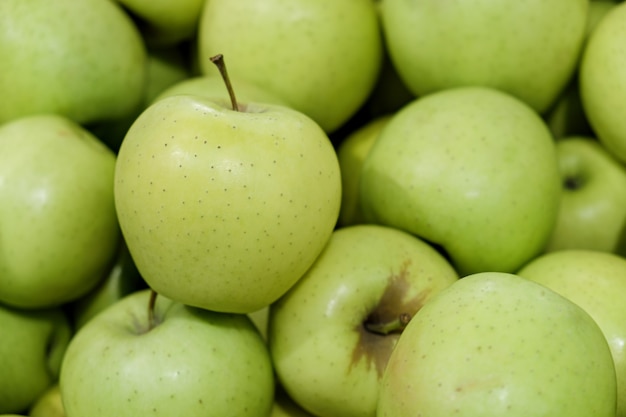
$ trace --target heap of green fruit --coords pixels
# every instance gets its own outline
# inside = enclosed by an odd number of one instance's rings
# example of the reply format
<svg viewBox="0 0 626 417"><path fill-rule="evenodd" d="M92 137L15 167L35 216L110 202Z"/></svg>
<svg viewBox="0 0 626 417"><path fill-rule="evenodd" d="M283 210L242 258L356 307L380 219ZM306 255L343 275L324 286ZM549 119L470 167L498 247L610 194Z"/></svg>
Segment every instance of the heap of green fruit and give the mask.
<svg viewBox="0 0 626 417"><path fill-rule="evenodd" d="M626 4L617 0L531 0L517 4L492 0L445 2L434 0L182 0L177 2L136 0L3 0L0 7L0 309L0 416L65 417L223 416L236 417L473 417L510 416L626 417L626 134L621 109L626 108Z"/></svg>

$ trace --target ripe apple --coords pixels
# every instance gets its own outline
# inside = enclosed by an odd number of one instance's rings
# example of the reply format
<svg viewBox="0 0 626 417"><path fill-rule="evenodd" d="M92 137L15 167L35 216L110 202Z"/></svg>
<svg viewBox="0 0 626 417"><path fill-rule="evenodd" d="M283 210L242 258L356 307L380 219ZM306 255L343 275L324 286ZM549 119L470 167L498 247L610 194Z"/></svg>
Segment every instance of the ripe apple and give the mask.
<svg viewBox="0 0 626 417"><path fill-rule="evenodd" d="M342 199L338 223L341 226L363 223L364 219L361 207L360 198L360 179L363 163L366 157L379 135L381 131L391 118L390 113L371 120L348 135L339 145L337 150L337 154L341 172L342 186Z"/></svg>
<svg viewBox="0 0 626 417"><path fill-rule="evenodd" d="M389 356L400 336L403 325L438 293L458 279L456 271L436 250L416 237L397 229L376 225L357 225L336 229L325 249L313 265L294 287L270 307L268 341L276 373L281 385L293 400L311 414L328 417L374 416L381 377Z"/></svg>
<svg viewBox="0 0 626 417"><path fill-rule="evenodd" d="M66 417L65 411L62 400L59 384L57 382L51 386L39 397L34 402L29 409L28 416L31 417Z"/></svg>
<svg viewBox="0 0 626 417"><path fill-rule="evenodd" d="M337 221L341 196L340 171L335 151L328 137L318 125L304 114L282 106L254 103L242 104L237 112L218 101L197 96L177 95L158 100L141 114L126 135L118 155L115 178L115 199L122 231L137 268L149 286L165 296L190 305L218 311L250 313L272 303L291 287L310 266L326 244Z"/></svg>
<svg viewBox="0 0 626 417"><path fill-rule="evenodd" d="M55 113L63 115L81 124L124 117L133 112L140 103L146 78L145 64L146 52L142 37L132 20L115 2L108 0L31 0L27 2L20 0L2 0L0 4L0 59L3 73L0 79L0 90L3 98L0 104L0 123L27 115L39 113Z"/></svg>
<svg viewBox="0 0 626 417"><path fill-rule="evenodd" d="M432 417L502 417L557 416L580 417L614 417L616 408L616 377L610 350L601 330L589 314L572 302L543 286L515 275L495 272L484 272L465 277L441 292L422 308L404 330L384 372L377 417L427 416Z"/></svg>
<svg viewBox="0 0 626 417"><path fill-rule="evenodd" d="M622 162L626 162L626 119L624 119L622 109L626 102L626 73L623 69L626 65L626 50L623 46L626 41L626 3L618 3L600 20L588 39L580 65L579 72L579 82L582 103L589 121L599 140Z"/></svg>
<svg viewBox="0 0 626 417"><path fill-rule="evenodd" d="M93 288L103 277L115 255L120 236L114 203L113 186L115 155L93 135L69 119L58 115L32 115L13 120L0 126L0 221L2 225L2 242L0 246L0 302L24 308L41 308L60 305L78 298Z"/></svg>
<svg viewBox="0 0 626 417"><path fill-rule="evenodd" d="M520 276L543 285L572 301L586 311L595 321L602 330L611 350L616 370L617 382L617 417L626 417L626 303L626 259L618 255L589 250L562 250L537 257L518 272Z"/></svg>
<svg viewBox="0 0 626 417"><path fill-rule="evenodd" d="M562 179L562 197L556 224L546 247L546 252L564 249L589 249L610 252L622 251L624 229L626 225L626 168L619 162L600 144L596 140L586 137L568 137L557 142L556 147Z"/></svg>
<svg viewBox="0 0 626 417"><path fill-rule="evenodd" d="M151 311L149 307L151 289L131 294L105 310L79 330L69 344L62 364L59 384L67 417L135 417L145 415L170 417L176 415L211 417L264 417L269 415L274 397L274 377L267 347L253 325L245 315L214 312L183 305L158 295Z"/></svg>
<svg viewBox="0 0 626 417"><path fill-rule="evenodd" d="M570 0L509 2L482 0L443 3L439 0L406 1L402 0L382 0L382 23L387 47L392 61L406 85L415 95L420 96L451 87L478 85L501 89L522 100L541 113L549 108L574 74L584 40L589 0Z"/></svg>
<svg viewBox="0 0 626 417"><path fill-rule="evenodd" d="M448 254L461 275L485 271L513 272L543 249L555 223L560 199L560 181L554 142L546 124L532 109L521 101L500 91L484 87L462 87L439 92L416 99L394 115L382 131L364 162L361 174L361 205L366 220L403 229L442 247Z"/></svg>
<svg viewBox="0 0 626 417"><path fill-rule="evenodd" d="M295 109L308 115L329 133L339 128L364 104L377 81L382 59L382 42L378 15L374 1L367 0L287 0L210 0L206 4L199 22L198 37L198 61L203 74L217 74L209 58L219 52L228 57L230 73L234 79L245 79L277 95Z"/></svg>
<svg viewBox="0 0 626 417"><path fill-rule="evenodd" d="M71 337L71 331L68 319L60 309L25 310L17 309L0 304L0 326L2 336L0 340L0 413L19 413L26 410L51 386L57 381L62 359Z"/></svg>

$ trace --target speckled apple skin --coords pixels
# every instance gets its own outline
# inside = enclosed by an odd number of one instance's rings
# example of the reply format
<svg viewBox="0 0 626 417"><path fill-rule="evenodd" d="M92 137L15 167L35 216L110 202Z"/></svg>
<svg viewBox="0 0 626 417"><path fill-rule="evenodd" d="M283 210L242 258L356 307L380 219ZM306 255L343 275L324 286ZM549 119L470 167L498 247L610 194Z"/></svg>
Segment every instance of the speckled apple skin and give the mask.
<svg viewBox="0 0 626 417"><path fill-rule="evenodd" d="M443 291L423 307L404 330L390 359L383 378L377 417L427 416L432 417L492 417L537 417L541 416L600 417L614 417L616 408L616 383L614 366L607 342L595 321L577 305L543 286L511 274L486 272L465 277Z"/></svg>
<svg viewBox="0 0 626 417"><path fill-rule="evenodd" d="M176 96L161 100L146 110L131 127L120 148L116 169L115 198L121 227L136 265L147 283L158 292L184 303L213 310L235 312L252 312L274 301L294 284L313 262L325 245L337 221L341 196L341 183L337 158L329 139L319 126L301 113L282 107L250 105L245 112L236 112L198 97Z"/></svg>

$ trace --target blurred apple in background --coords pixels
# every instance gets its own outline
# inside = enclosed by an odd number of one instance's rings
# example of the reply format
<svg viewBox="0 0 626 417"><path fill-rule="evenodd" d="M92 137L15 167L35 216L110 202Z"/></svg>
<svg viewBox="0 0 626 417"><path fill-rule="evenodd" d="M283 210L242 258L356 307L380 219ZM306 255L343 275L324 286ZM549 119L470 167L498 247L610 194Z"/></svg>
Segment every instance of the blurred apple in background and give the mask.
<svg viewBox="0 0 626 417"><path fill-rule="evenodd" d="M30 417L66 417L65 410L63 406L59 384L55 383L46 390L32 405L29 410L28 415Z"/></svg>
<svg viewBox="0 0 626 417"><path fill-rule="evenodd" d="M333 147L324 131L306 115L283 106L249 103L236 112L222 102L197 96L179 95L158 100L137 119L124 139L118 155L115 179L115 199L121 227L127 244L139 271L150 287L170 298L187 304L218 311L249 313L268 305L285 293L304 273L323 249L336 223L340 207L341 191L339 164Z"/></svg>
<svg viewBox="0 0 626 417"><path fill-rule="evenodd" d="M387 124L392 115L384 115L371 120L348 135L339 145L337 150L337 154L340 166L342 182L342 200L338 223L341 226L345 226L363 223L365 220L362 211L360 200L360 180L363 163L383 128Z"/></svg>
<svg viewBox="0 0 626 417"><path fill-rule="evenodd" d="M589 249L610 252L624 252L624 236L626 225L626 168L619 162L600 144L596 140L586 137L568 137L557 142L556 146L562 180L562 196L556 223L545 250L552 251L564 249Z"/></svg>
<svg viewBox="0 0 626 417"><path fill-rule="evenodd" d="M443 89L471 85L478 85L496 88L509 93L525 102L541 114L553 104L574 73L584 38L589 0L557 0L549 2L538 0L511 3L491 0L479 0L443 3L439 0L408 1L398 0L382 0L382 23L387 48L396 69L407 86L415 95L420 96Z"/></svg>
<svg viewBox="0 0 626 417"><path fill-rule="evenodd" d="M0 356L0 368L2 372L0 380L0 413L19 413L26 410L51 386L57 381L63 356L72 335L68 319L60 309L49 309L28 311L16 309L0 304L0 326L1 331Z"/></svg>
<svg viewBox="0 0 626 417"><path fill-rule="evenodd" d="M622 111L626 103L626 49L624 45L626 41L626 3L619 3L608 12L600 21L588 39L579 70L579 78L581 98L586 115L598 139L622 162L626 162L626 120Z"/></svg>
<svg viewBox="0 0 626 417"><path fill-rule="evenodd" d="M553 138L543 120L525 103L505 93L485 87L465 87L438 92L419 98L396 113L382 131L364 162L361 174L361 204L366 221L404 229L444 249L461 275L484 271L512 272L542 251L555 224L560 198L560 178Z"/></svg>
<svg viewBox="0 0 626 417"><path fill-rule="evenodd" d="M26 308L39 308L60 305L79 298L97 285L113 260L120 237L113 196L113 178L115 166L115 155L93 135L69 119L56 115L33 115L17 119L0 126L0 220L2 227L0 250L0 302Z"/></svg>
<svg viewBox="0 0 626 417"><path fill-rule="evenodd" d="M308 115L329 133L339 128L364 104L377 81L382 59L382 44L378 14L374 1L346 0L338 2L334 0L264 0L209 0L203 10L198 29L198 60L203 74L217 73L209 58L218 53L226 55L232 80L244 79L284 99L291 107Z"/></svg>
<svg viewBox="0 0 626 417"><path fill-rule="evenodd" d="M304 409L315 415L329 417L375 416L380 379L389 357L407 321L443 289L455 282L459 277L448 261L426 243L403 231L376 225L357 225L336 230L326 247L309 270L294 287L270 307L268 339L275 370L282 387Z"/></svg>
<svg viewBox="0 0 626 417"><path fill-rule="evenodd" d="M186 306L158 295L152 311L150 307L150 290L144 290L127 296L98 315L78 331L69 344L61 367L60 388L67 417L134 417L148 415L158 417L179 415L213 417L268 417L273 402L275 382L269 354L265 343L246 315L219 313Z"/></svg>
<svg viewBox="0 0 626 417"><path fill-rule="evenodd" d="M179 0L175 2L168 0L117 0L133 17L147 43L151 45L173 45L192 38L196 34L199 17L206 0Z"/></svg>
<svg viewBox="0 0 626 417"><path fill-rule="evenodd" d="M602 330L611 350L616 370L617 382L617 417L626 417L626 302L626 259L617 255L595 251L583 250L564 250L537 257L518 272L520 276L546 286L575 303L587 312L595 321Z"/></svg>
<svg viewBox="0 0 626 417"><path fill-rule="evenodd" d="M3 98L0 104L0 123L24 116L39 113L59 113L80 124L125 117L134 112L140 103L146 79L146 49L140 33L131 19L115 2L108 0L57 0L53 1L41 0L2 0L0 4L0 59L3 75L0 79L0 88Z"/></svg>
<svg viewBox="0 0 626 417"><path fill-rule="evenodd" d="M383 377L377 417L411 417L421 415L431 417L500 417L557 416L580 417L615 417L616 403L616 375L611 353L604 335L591 316L574 303L541 285L512 274L485 272L463 278L441 292L425 305L406 327L391 356Z"/></svg>

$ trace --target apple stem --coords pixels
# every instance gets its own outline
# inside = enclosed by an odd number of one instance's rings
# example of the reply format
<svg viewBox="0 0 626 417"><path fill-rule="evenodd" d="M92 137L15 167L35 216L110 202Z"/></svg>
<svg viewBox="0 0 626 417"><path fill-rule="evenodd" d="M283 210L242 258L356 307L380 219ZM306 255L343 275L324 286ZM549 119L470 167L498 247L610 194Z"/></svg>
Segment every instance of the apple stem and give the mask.
<svg viewBox="0 0 626 417"><path fill-rule="evenodd" d="M210 58L211 62L216 65L223 79L229 94L233 111L239 111L239 108L231 81L230 81L224 59L223 54L219 54Z"/></svg>
<svg viewBox="0 0 626 417"><path fill-rule="evenodd" d="M399 333L403 331L410 321L412 317L409 313L402 313L394 319L390 321L386 322L366 322L364 325L368 331L379 334L383 335L387 335L391 333Z"/></svg>
<svg viewBox="0 0 626 417"><path fill-rule="evenodd" d="M156 327L155 310L156 301L158 294L157 292L152 289L150 291L150 295L148 307L148 331L149 331Z"/></svg>

